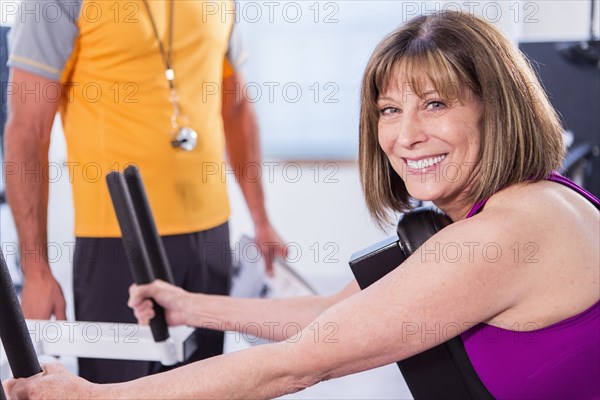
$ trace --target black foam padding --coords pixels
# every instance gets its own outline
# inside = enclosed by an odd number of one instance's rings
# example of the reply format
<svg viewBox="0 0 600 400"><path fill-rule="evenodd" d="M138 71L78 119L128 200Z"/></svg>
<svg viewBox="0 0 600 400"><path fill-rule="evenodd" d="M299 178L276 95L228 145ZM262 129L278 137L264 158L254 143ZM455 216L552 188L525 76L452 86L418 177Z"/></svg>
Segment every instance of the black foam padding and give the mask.
<svg viewBox="0 0 600 400"><path fill-rule="evenodd" d="M155 277L151 268L147 249L137 218L124 176L118 172L111 172L106 178L108 187L119 225L121 230L125 253L129 263L135 284L147 284L153 282ZM150 322L150 326L153 337L156 342L161 342L169 338L169 334L164 311L162 307L154 302L155 317Z"/></svg>
<svg viewBox="0 0 600 400"><path fill-rule="evenodd" d="M493 397L482 383L467 354L460 336L451 339L426 351L401 361L397 364L412 394L415 399L461 400L465 399L480 400L493 399Z"/></svg>
<svg viewBox="0 0 600 400"><path fill-rule="evenodd" d="M403 249L407 257L414 252L426 241L435 234L453 222L447 216L428 207L421 207L403 215L398 224L397 229L397 234L399 238L399 242Z"/></svg>
<svg viewBox="0 0 600 400"><path fill-rule="evenodd" d="M174 280L171 269L163 243L159 236L139 170L134 166L129 166L124 171L125 179L138 221L146 248L147 249L151 268L156 279L160 279L169 283L174 284Z"/></svg>
<svg viewBox="0 0 600 400"><path fill-rule="evenodd" d="M36 355L14 287L2 252L0 249L0 336L12 373L15 378L26 378L42 372L41 368Z"/></svg>
<svg viewBox="0 0 600 400"><path fill-rule="evenodd" d="M399 240L397 236L393 236L384 240L356 253L352 254L349 264L356 279L361 289L364 289L392 271L407 258L399 244Z"/></svg>
<svg viewBox="0 0 600 400"><path fill-rule="evenodd" d="M415 400L426 399L494 399L480 380L467 355L462 342L459 336L419 354L398 362L397 364ZM361 289L366 288L399 266L427 240L452 222L447 216L424 206L404 215L397 225L397 235L352 255L350 266Z"/></svg>

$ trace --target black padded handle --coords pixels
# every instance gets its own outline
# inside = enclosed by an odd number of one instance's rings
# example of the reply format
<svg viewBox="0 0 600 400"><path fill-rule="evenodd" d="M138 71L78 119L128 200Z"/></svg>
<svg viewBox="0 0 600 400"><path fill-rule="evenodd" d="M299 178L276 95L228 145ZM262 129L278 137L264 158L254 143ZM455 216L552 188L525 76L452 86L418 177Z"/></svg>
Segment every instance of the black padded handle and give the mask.
<svg viewBox="0 0 600 400"><path fill-rule="evenodd" d="M106 178L113 205L121 231L125 251L135 283L140 284L147 284L153 282L155 277L150 266L150 261L146 244L143 239L141 231L125 179L121 173L117 172L111 172ZM150 326L153 337L156 342L161 342L169 338L169 334L164 311L162 307L154 302L155 317L150 322Z"/></svg>
<svg viewBox="0 0 600 400"><path fill-rule="evenodd" d="M15 378L26 378L42 372L37 356L35 352L15 290L2 252L0 249L0 336L12 373Z"/></svg>
<svg viewBox="0 0 600 400"><path fill-rule="evenodd" d="M138 221L146 248L147 249L151 267L155 278L174 284L174 280L165 249L158 233L140 173L137 167L133 166L129 166L124 171L125 179Z"/></svg>

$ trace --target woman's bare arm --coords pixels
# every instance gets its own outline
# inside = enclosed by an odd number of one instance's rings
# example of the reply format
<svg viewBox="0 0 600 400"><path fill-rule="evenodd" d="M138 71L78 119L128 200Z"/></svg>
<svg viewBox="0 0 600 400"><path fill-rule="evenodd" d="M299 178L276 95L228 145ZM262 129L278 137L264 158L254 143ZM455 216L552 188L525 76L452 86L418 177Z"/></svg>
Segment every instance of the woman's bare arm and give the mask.
<svg viewBox="0 0 600 400"><path fill-rule="evenodd" d="M334 305L320 315L298 334L284 342L258 347L197 363L157 376L103 388L97 395L114 398L126 396L176 398L271 398L296 391L321 381L377 367L414 355L453 337L475 324L489 319L513 306L525 292L526 283L519 283L521 265L514 263L510 255L496 259L485 259L479 251L459 262L453 262L436 251L457 243L482 246L486 243L495 243L499 246L509 246L514 237L503 236L503 232L490 228L490 219L457 223L437 234L399 268L367 289Z"/></svg>
<svg viewBox="0 0 600 400"><path fill-rule="evenodd" d="M225 331L236 331L274 341L286 340L308 326L310 322L328 308L359 291L357 283L353 280L342 290L332 296L309 296L275 299L253 299L190 293L161 281L149 285L133 286L130 291L129 305L133 308L140 323L147 324L154 315L152 304L147 298L152 297L166 309L168 322L173 325L185 325Z"/></svg>

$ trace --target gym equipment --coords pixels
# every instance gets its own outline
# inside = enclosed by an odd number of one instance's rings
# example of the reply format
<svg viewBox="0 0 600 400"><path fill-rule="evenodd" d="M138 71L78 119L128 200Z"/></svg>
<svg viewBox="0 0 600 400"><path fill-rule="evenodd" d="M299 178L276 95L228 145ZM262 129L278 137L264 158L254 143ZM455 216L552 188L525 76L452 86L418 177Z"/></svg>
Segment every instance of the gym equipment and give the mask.
<svg viewBox="0 0 600 400"><path fill-rule="evenodd" d="M273 269L274 273L272 277L267 276L265 272L264 260L257 245L252 238L243 235L236 245L238 256L233 266L231 297L246 298L278 298L313 295L317 294L317 290L290 265L284 260L277 256L273 262Z"/></svg>
<svg viewBox="0 0 600 400"><path fill-rule="evenodd" d="M128 166L123 175L119 172L111 172L106 178L108 187L121 231L125 252L136 284L147 284L159 278L170 283L174 282L166 254L156 228L138 169L134 166ZM152 300L154 304L155 317L150 321L150 329L157 344L164 352L163 365L173 365L177 362L173 342L169 336L169 332L163 308Z"/></svg>
<svg viewBox="0 0 600 400"><path fill-rule="evenodd" d="M156 316L151 322L149 327L134 324L76 321L24 320L8 269L2 256L0 312L0 324L3 345L14 377L26 377L41 371L36 355L71 356L90 358L119 359L149 361L158 361L167 366L185 361L198 347L196 335L192 335L194 328L181 326L168 328L161 308L155 305ZM136 282L140 284L148 283L157 278L173 283L173 279L164 248L158 235L139 172L135 167L128 167L123 174L115 172L106 177L123 235L126 255ZM9 378L9 369L3 357L0 363L0 379Z"/></svg>
<svg viewBox="0 0 600 400"><path fill-rule="evenodd" d="M594 159L600 155L600 148L591 145L590 143L584 142L569 148L560 172L578 185L584 187L588 187L593 177L593 169L592 167Z"/></svg>
<svg viewBox="0 0 600 400"><path fill-rule="evenodd" d="M173 357L178 362L183 362L196 350L197 346L195 335L191 335L194 329L186 326L169 327L169 335L172 342L170 353L165 352L161 345L155 342L149 327L135 324L74 321L31 320L26 320L25 332L30 336L33 343L34 352L39 356L96 358L164 362L172 362ZM10 364L3 354L0 358L0 381L11 377L11 371ZM8 333L7 336L18 335L15 333ZM169 358L165 360L165 353L169 354ZM4 347L13 346L5 343Z"/></svg>
<svg viewBox="0 0 600 400"><path fill-rule="evenodd" d="M140 224L125 177L120 172L111 172L106 178L109 190L121 231L125 251L135 283L140 284L147 284L155 280L155 275L152 269L147 244L142 233ZM168 343L169 336L164 311L159 305L154 303L155 317L150 321L150 325L153 336L158 343Z"/></svg>
<svg viewBox="0 0 600 400"><path fill-rule="evenodd" d="M129 166L124 171L124 175L134 208L148 254L149 258L152 262L152 270L156 278L174 284L172 273L164 247L160 239L145 191L139 170L133 166Z"/></svg>
<svg viewBox="0 0 600 400"><path fill-rule="evenodd" d="M460 335L428 350L397 363L402 374L415 400L424 399L494 399L480 380L469 359ZM399 266L429 238L452 222L447 216L431 208L422 207L405 214L398 223L396 235L352 255L349 263L353 273L361 289L366 288Z"/></svg>
<svg viewBox="0 0 600 400"><path fill-rule="evenodd" d="M11 369L14 377L19 378L26 378L42 372L33 345L29 336L28 331L17 296L14 290L11 278L2 252L0 249L0 337Z"/></svg>

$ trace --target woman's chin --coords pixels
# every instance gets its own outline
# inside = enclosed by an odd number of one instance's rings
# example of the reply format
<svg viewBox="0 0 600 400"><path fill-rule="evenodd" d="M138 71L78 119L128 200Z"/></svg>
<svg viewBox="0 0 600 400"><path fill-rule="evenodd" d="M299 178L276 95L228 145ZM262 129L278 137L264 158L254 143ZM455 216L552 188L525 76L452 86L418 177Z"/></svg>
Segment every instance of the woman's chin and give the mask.
<svg viewBox="0 0 600 400"><path fill-rule="evenodd" d="M421 201L428 201L435 202L435 200L439 198L439 194L435 191L425 188L421 186L415 188L407 187L407 190L410 196L415 199Z"/></svg>

